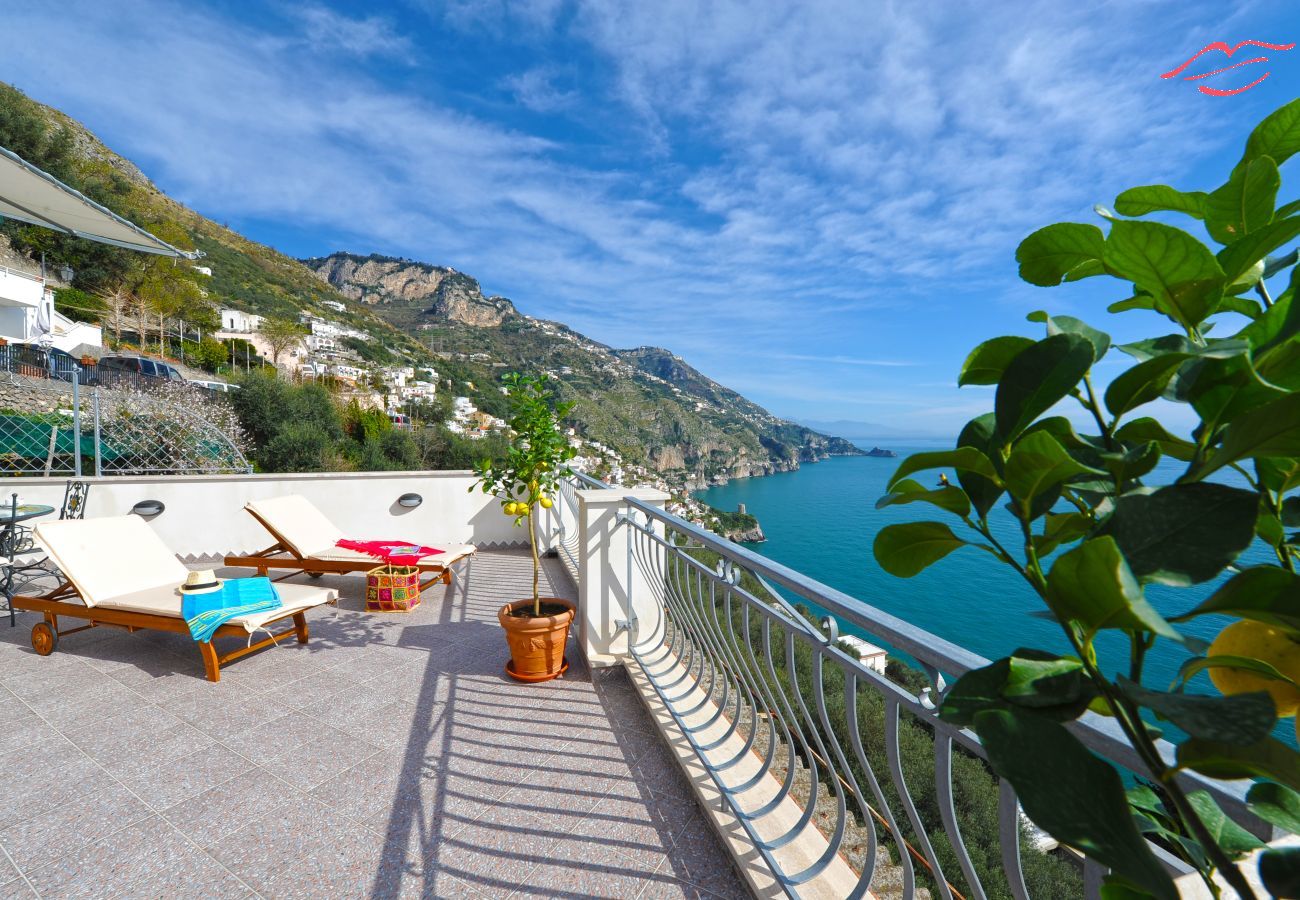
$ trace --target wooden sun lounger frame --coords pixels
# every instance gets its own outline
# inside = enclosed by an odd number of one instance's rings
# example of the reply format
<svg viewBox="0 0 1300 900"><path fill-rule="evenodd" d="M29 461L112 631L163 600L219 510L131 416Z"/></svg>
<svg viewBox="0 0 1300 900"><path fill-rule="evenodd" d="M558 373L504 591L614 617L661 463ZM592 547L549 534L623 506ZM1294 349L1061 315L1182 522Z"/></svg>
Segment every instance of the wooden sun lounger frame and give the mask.
<svg viewBox="0 0 1300 900"><path fill-rule="evenodd" d="M47 656L55 651L60 637L103 625L125 628L129 632L146 629L175 632L190 635L184 618L70 603L66 599L80 594L70 582L63 581L53 590L41 596L15 595L11 600L14 609L43 613L44 621L33 625L31 640L33 648L39 656ZM292 618L293 626L259 641L220 655L211 642L195 642L203 662L207 680L218 683L223 665L272 645L282 638L295 635L299 643L306 644L310 635L304 609L268 621L267 625ZM213 635L247 638L249 632L240 625L222 624ZM89 624L62 630L58 626L59 617L75 618L89 620Z"/></svg>
<svg viewBox="0 0 1300 900"><path fill-rule="evenodd" d="M247 512L278 541L266 549L250 555L227 555L224 560L224 566L255 568L260 576L268 576L270 569L289 569L287 573L271 580L280 581L303 572L314 578L324 574L347 574L367 572L383 564L380 559L368 560L334 560L312 557L305 557L296 552L277 530L255 511L246 508ZM417 563L418 571L432 576L419 584L422 591L438 581L451 586L453 575L451 564L431 563ZM457 561L468 557L462 556Z"/></svg>

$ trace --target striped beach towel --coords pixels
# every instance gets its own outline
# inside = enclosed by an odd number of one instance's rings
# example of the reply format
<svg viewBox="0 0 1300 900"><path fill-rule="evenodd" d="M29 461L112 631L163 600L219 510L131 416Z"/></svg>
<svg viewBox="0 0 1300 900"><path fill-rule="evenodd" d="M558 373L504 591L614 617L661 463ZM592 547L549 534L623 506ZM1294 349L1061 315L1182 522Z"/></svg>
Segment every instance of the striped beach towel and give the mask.
<svg viewBox="0 0 1300 900"><path fill-rule="evenodd" d="M225 581L220 591L213 591L209 593L184 595L182 601L182 614L194 640L200 642L210 642L214 633L222 624L241 616L280 608L281 602L272 582L267 577L251 577Z"/></svg>

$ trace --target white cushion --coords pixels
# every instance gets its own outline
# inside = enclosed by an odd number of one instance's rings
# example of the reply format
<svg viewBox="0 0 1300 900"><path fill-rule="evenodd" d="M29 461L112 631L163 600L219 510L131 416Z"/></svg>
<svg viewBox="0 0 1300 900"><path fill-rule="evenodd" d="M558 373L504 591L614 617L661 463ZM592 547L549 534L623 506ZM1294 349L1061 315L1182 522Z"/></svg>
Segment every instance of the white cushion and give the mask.
<svg viewBox="0 0 1300 900"><path fill-rule="evenodd" d="M335 550L338 541L346 537L343 531L337 527L307 499L300 495L288 495L280 497L248 502L246 508L261 518L290 549L301 557L311 557Z"/></svg>
<svg viewBox="0 0 1300 900"><path fill-rule="evenodd" d="M42 523L34 527L35 538L48 553L50 558L76 588L88 606L93 606L116 597L161 587L173 590L186 580L189 571L143 519L135 515L77 520L72 519Z"/></svg>
<svg viewBox="0 0 1300 900"><path fill-rule="evenodd" d="M270 621L289 614L326 603L337 598L337 590L309 585L276 583L275 588L282 602L279 608L230 619L230 624L241 626L250 632ZM180 617L182 598L176 584L170 586L150 588L99 602L101 607L162 616Z"/></svg>

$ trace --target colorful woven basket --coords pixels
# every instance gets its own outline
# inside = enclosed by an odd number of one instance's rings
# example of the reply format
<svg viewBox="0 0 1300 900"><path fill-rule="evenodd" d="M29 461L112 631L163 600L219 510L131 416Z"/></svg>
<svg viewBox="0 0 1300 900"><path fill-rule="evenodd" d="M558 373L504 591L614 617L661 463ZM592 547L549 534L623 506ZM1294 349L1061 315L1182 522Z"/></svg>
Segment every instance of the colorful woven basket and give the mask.
<svg viewBox="0 0 1300 900"><path fill-rule="evenodd" d="M420 585L418 568L413 566L389 566L385 565L370 570L367 575L366 610L374 612L412 612L420 606Z"/></svg>

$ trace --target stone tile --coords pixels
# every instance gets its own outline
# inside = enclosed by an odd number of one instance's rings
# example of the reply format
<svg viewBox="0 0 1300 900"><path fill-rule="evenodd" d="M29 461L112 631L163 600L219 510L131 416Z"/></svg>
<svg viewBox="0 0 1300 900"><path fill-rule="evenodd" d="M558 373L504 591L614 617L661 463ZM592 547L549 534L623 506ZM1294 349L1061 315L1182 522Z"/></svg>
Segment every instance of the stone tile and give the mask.
<svg viewBox="0 0 1300 900"><path fill-rule="evenodd" d="M220 740L250 730L284 715L285 711L269 703L258 702L257 698L232 698L224 680L216 684L200 680L196 686L174 697L160 701L160 705L166 710L206 734Z"/></svg>
<svg viewBox="0 0 1300 900"><path fill-rule="evenodd" d="M511 897L535 897L636 898L653 882L664 877L634 869L621 860L612 859L608 861L556 859L542 862L522 876L517 892Z"/></svg>
<svg viewBox="0 0 1300 900"><path fill-rule="evenodd" d="M79 692L73 697L53 702L40 704L40 714L50 724L61 731L67 732L127 713L140 706L140 697L128 688L102 675L97 675L98 684Z"/></svg>
<svg viewBox="0 0 1300 900"><path fill-rule="evenodd" d="M750 896L741 883L711 826L702 819L690 825L676 836L671 857L665 863L665 870L677 878L690 883L719 898L745 898Z"/></svg>
<svg viewBox="0 0 1300 900"><path fill-rule="evenodd" d="M253 767L240 773L234 778L190 798L184 799L162 811L163 817L200 847L209 848L240 829L266 815L276 806L299 801L299 795L265 770Z"/></svg>
<svg viewBox="0 0 1300 900"><path fill-rule="evenodd" d="M120 778L126 786L156 810L163 810L234 778L247 770L250 765L247 760L220 744L213 744L195 752L155 766L133 775L125 775Z"/></svg>
<svg viewBox="0 0 1300 900"><path fill-rule="evenodd" d="M445 872L479 890L487 892L486 886L509 882L544 858L557 836L546 833L544 820L538 817L517 815L510 809L496 808L479 819L466 823L452 834L432 846L425 856L426 865Z"/></svg>
<svg viewBox="0 0 1300 900"><path fill-rule="evenodd" d="M636 779L641 784L657 792L687 799L693 795L689 782L683 770L667 748L661 745L647 750L636 762L633 767Z"/></svg>
<svg viewBox="0 0 1300 900"><path fill-rule="evenodd" d="M117 782L106 781L97 788L78 796L74 802L59 804L34 817L0 831L0 845L20 868L29 870L47 862L55 860L84 845L148 817L152 811Z"/></svg>
<svg viewBox="0 0 1300 900"><path fill-rule="evenodd" d="M230 888L244 888L230 877L213 882L215 874L205 862L212 862L157 816L153 816L72 853L55 863L41 867L29 873L31 882L41 896L67 898L136 897L143 894L134 887L165 879L178 870L206 875L204 887L211 886L216 893L234 893Z"/></svg>
<svg viewBox="0 0 1300 900"><path fill-rule="evenodd" d="M13 878L7 881L0 880L0 900L35 900L37 895L23 878ZM4 877L8 876L7 872Z"/></svg>
<svg viewBox="0 0 1300 900"><path fill-rule="evenodd" d="M311 791L312 796L353 821L367 823L390 812L399 816L412 808L432 811L441 792L440 779L442 773L435 766L414 758L405 760L380 752L337 774Z"/></svg>
<svg viewBox="0 0 1300 900"><path fill-rule="evenodd" d="M598 841L611 852L630 861L646 872L657 870L667 858L673 846L675 833L680 830L680 824L669 817L664 808L655 803L609 797L600 801L569 833L572 838Z"/></svg>
<svg viewBox="0 0 1300 900"><path fill-rule="evenodd" d="M418 896L419 890L404 885L405 854L386 847L373 833L305 797L302 801L284 805L222 840L211 850L215 858L270 897L302 897L399 896L403 888Z"/></svg>
<svg viewBox="0 0 1300 900"><path fill-rule="evenodd" d="M84 754L60 736L56 742L41 747L38 752L26 747L0 756L0 771L5 774L0 780L0 828L30 819L55 806L72 802L111 779Z"/></svg>
<svg viewBox="0 0 1300 900"><path fill-rule="evenodd" d="M345 696L348 692L361 689L361 683L331 670L316 670L300 678L276 687L266 692L265 701L286 709L299 709L330 701L337 697Z"/></svg>
<svg viewBox="0 0 1300 900"><path fill-rule="evenodd" d="M31 747L46 745L59 739L58 731L43 721L33 713L21 718L16 718L0 724L0 754Z"/></svg>

